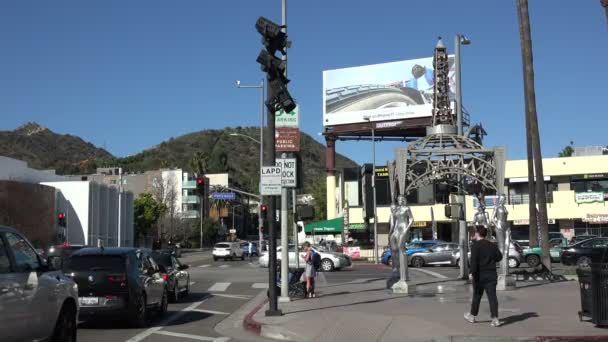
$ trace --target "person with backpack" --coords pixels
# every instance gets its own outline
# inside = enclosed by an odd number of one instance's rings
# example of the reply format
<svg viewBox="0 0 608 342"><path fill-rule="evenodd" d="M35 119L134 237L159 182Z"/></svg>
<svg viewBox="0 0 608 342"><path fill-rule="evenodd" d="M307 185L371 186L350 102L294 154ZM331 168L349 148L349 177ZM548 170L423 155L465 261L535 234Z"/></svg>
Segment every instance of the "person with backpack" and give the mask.
<svg viewBox="0 0 608 342"><path fill-rule="evenodd" d="M308 242L304 242L304 250L305 254L304 258L305 264L306 292L306 298L315 298L315 279L316 275L315 258L315 253L318 257L318 254L311 248L311 244Z"/></svg>

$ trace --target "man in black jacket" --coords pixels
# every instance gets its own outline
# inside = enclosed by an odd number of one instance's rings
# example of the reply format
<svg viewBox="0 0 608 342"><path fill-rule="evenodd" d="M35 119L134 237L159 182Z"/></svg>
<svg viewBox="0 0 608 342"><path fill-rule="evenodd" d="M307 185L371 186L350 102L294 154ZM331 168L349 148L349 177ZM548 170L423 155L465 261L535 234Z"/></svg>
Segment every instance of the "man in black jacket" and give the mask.
<svg viewBox="0 0 608 342"><path fill-rule="evenodd" d="M498 328L501 324L498 318L498 302L496 293L497 279L497 275L496 264L502 260L502 255L496 244L485 239L487 235L487 229L483 226L477 226L475 236L476 240L471 249L471 255L470 264L474 293L470 312L464 314L464 318L471 323L475 323L475 319L479 311L480 302L484 292L485 291L489 301L492 321L491 325Z"/></svg>

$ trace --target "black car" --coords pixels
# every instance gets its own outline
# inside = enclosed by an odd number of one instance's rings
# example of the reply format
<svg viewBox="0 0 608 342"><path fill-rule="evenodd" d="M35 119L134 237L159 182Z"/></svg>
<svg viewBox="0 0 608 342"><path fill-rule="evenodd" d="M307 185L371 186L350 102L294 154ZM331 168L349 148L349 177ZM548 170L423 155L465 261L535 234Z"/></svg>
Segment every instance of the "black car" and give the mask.
<svg viewBox="0 0 608 342"><path fill-rule="evenodd" d="M153 251L152 256L154 260L159 266L162 276L166 279L169 298L170 301L177 302L181 296L187 296L189 292L190 277L188 272L186 270L190 266L183 264L181 264L172 251Z"/></svg>
<svg viewBox="0 0 608 342"><path fill-rule="evenodd" d="M570 242L572 245L594 238L595 238L599 237L595 235L582 234L584 235L577 235L572 238Z"/></svg>
<svg viewBox="0 0 608 342"><path fill-rule="evenodd" d="M135 327L143 327L147 325L149 310L154 309L161 315L167 312L168 294L167 287L158 266L152 258L149 251L135 248L112 247L110 248L83 248L73 253L69 259L64 271L78 283L78 293L80 308L80 318L84 320L97 316L126 316Z"/></svg>
<svg viewBox="0 0 608 342"><path fill-rule="evenodd" d="M600 262L608 262L608 238L593 238L578 243L563 250L561 256L561 262L565 265L572 265L587 266L591 263Z"/></svg>

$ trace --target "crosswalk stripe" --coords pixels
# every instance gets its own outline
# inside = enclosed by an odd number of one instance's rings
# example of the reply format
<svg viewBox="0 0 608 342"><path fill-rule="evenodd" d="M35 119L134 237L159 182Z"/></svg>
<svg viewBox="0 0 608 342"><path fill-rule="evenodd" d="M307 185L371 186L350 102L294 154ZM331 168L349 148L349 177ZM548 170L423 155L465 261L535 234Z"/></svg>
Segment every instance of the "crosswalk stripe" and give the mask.
<svg viewBox="0 0 608 342"><path fill-rule="evenodd" d="M265 289L269 288L268 283L253 283L251 286L252 288L257 289Z"/></svg>
<svg viewBox="0 0 608 342"><path fill-rule="evenodd" d="M200 268L204 268L209 267L212 265L206 264L205 265L197 266Z"/></svg>
<svg viewBox="0 0 608 342"><path fill-rule="evenodd" d="M211 286L208 290L210 292L225 292L227 289L231 284L230 282L218 282Z"/></svg>
<svg viewBox="0 0 608 342"><path fill-rule="evenodd" d="M194 340L205 341L217 342L224 341L228 341L231 339L224 337L212 337L202 336L190 334L178 333L167 331L157 331L153 333L156 334L175 337L186 338Z"/></svg>
<svg viewBox="0 0 608 342"><path fill-rule="evenodd" d="M219 268L228 268L232 266L229 265L223 264L225 265L220 265Z"/></svg>
<svg viewBox="0 0 608 342"><path fill-rule="evenodd" d="M212 296L228 298L248 300L254 297L253 296L245 295L234 295L217 293L213 293Z"/></svg>
<svg viewBox="0 0 608 342"><path fill-rule="evenodd" d="M211 310L199 309L194 309L189 311L204 313L207 313L217 315L229 315L229 313L225 312Z"/></svg>

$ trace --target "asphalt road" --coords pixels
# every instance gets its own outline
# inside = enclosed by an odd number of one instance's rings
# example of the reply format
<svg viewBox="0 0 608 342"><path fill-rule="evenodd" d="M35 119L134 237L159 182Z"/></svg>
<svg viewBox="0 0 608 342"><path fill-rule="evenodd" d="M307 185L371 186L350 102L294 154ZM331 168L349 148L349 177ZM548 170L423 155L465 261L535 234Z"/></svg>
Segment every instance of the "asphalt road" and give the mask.
<svg viewBox="0 0 608 342"><path fill-rule="evenodd" d="M255 262L243 261L213 261L210 252L183 254L182 262L190 265L189 269L191 280L190 295L177 303L169 304L169 312L162 318L154 317L148 329L131 329L126 322L118 320L98 320L87 322L81 322L78 327L78 340L86 342L92 341L99 342L106 341L121 342L198 341L228 341L229 339L218 335L214 330L214 326L225 318L267 287L267 270L258 267Z"/></svg>

